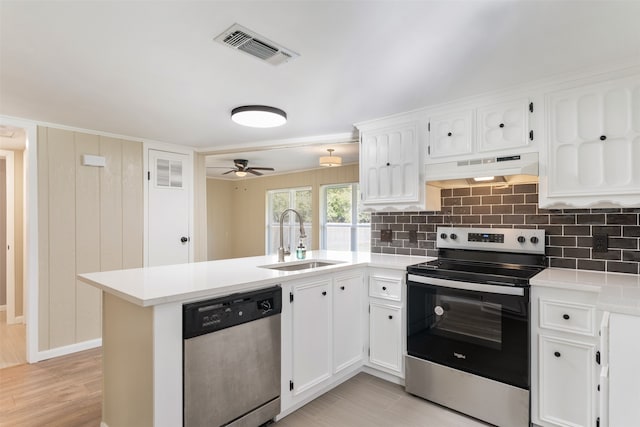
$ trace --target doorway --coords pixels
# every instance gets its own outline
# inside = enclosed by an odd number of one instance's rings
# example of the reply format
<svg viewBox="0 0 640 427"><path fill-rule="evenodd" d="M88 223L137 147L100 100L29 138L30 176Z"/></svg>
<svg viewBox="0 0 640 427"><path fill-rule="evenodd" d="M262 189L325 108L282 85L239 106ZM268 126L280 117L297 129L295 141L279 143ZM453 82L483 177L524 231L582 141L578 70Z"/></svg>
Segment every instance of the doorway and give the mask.
<svg viewBox="0 0 640 427"><path fill-rule="evenodd" d="M0 126L0 230L0 284L0 368L26 363L27 359L26 344L26 328L24 322L24 263L23 250L24 246L23 209L24 182L23 177L24 165L25 133L23 129Z"/></svg>

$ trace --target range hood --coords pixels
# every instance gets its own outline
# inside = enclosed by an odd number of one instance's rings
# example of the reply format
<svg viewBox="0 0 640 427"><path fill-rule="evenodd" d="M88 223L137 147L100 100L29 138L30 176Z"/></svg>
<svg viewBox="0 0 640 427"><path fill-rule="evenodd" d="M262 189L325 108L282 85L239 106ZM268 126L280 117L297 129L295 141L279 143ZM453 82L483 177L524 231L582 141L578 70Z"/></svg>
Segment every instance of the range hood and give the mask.
<svg viewBox="0 0 640 427"><path fill-rule="evenodd" d="M526 153L517 155L478 158L467 160L425 165L425 180L428 185L440 188L454 188L483 185L533 183L538 182L538 153ZM491 181L488 177L494 177Z"/></svg>

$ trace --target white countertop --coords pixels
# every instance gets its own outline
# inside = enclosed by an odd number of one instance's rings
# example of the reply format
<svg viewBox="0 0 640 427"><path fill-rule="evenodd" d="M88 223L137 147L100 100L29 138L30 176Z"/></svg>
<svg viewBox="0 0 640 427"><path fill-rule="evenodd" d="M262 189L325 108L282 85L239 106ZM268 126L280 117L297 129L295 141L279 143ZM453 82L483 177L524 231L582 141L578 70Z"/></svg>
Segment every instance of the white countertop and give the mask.
<svg viewBox="0 0 640 427"><path fill-rule="evenodd" d="M606 311L635 315L640 315L640 275L556 268L547 268L532 278L529 283L533 286L541 286L572 290L594 292L598 293L597 308Z"/></svg>
<svg viewBox="0 0 640 427"><path fill-rule="evenodd" d="M431 257L421 257L401 255L373 254L367 252L307 251L307 260L323 260L340 261L341 263L309 270L289 271L274 270L260 267L264 265L277 264L277 255L229 259L223 260L92 273L78 274L78 279L125 300L144 307L173 302L179 302L226 295L232 293L256 289L283 281L335 272L359 266L405 270L407 266L435 259ZM288 255L286 262L298 261Z"/></svg>

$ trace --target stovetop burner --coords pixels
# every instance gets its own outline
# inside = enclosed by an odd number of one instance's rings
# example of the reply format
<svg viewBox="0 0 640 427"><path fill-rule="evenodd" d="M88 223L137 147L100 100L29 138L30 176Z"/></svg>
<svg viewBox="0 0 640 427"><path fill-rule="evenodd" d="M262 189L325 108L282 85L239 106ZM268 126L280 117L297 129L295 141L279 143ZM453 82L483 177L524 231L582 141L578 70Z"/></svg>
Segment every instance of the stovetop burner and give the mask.
<svg viewBox="0 0 640 427"><path fill-rule="evenodd" d="M482 229L438 227L438 259L407 267L407 273L430 277L468 282L497 284L509 286L527 286L529 279L544 269L546 265L546 258L544 254L544 230L494 229Z"/></svg>

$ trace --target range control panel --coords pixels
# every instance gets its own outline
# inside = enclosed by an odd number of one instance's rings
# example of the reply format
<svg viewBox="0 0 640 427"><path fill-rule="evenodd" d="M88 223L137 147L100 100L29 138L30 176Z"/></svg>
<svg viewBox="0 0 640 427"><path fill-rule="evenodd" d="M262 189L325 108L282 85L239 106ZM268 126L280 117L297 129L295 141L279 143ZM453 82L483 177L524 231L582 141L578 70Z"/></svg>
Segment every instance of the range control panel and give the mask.
<svg viewBox="0 0 640 427"><path fill-rule="evenodd" d="M437 227L437 247L439 248L480 250L510 252L517 252L537 254L545 254L545 230L529 229L485 228L441 227Z"/></svg>

